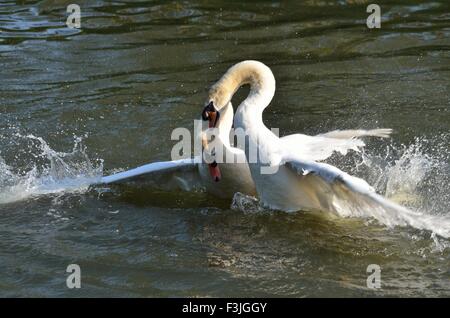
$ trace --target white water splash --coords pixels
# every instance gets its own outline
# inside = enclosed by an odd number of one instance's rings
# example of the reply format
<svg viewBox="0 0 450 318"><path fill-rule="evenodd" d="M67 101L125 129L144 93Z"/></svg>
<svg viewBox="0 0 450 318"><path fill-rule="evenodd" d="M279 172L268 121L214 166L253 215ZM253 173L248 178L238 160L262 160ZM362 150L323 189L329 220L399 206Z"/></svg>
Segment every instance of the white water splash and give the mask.
<svg viewBox="0 0 450 318"><path fill-rule="evenodd" d="M41 195L66 192L85 192L91 184L97 183L101 178L103 169L101 161L97 166L93 165L86 153L86 150L82 143L82 138L75 138L74 146L71 152L66 153L53 150L43 138L32 135L23 136L17 133L14 137L27 141L33 141L37 146L37 153L31 153L31 157L36 158L36 162L29 163L30 168L23 172L15 172L14 168L7 164L4 159L0 156L0 204L5 204L27 199ZM24 151L35 151L25 147Z"/></svg>
<svg viewBox="0 0 450 318"><path fill-rule="evenodd" d="M260 205L258 198L238 192L233 195L231 206L231 209L236 211L240 211L247 214L259 214L267 211Z"/></svg>
<svg viewBox="0 0 450 318"><path fill-rule="evenodd" d="M411 145L398 147L391 145L387 148L384 156L363 153L361 162L356 171L367 168L366 176L369 182L381 193L392 200L416 210L426 210L429 214L438 215L450 215L450 191L446 188L450 181L450 155L448 147L449 135L441 135L432 141L422 138L417 138Z"/></svg>
<svg viewBox="0 0 450 318"><path fill-rule="evenodd" d="M410 226L417 229L431 231L432 235L437 234L445 238L450 238L450 199L447 187L450 181L449 169L450 171L448 147L448 135L441 135L430 141L424 138L416 138L412 144L399 146L389 145L383 155L378 154L362 153L361 161L355 165L351 173L367 180L377 191L391 201L402 206L389 208L372 206L354 211L347 216L370 217L389 227L400 226Z"/></svg>

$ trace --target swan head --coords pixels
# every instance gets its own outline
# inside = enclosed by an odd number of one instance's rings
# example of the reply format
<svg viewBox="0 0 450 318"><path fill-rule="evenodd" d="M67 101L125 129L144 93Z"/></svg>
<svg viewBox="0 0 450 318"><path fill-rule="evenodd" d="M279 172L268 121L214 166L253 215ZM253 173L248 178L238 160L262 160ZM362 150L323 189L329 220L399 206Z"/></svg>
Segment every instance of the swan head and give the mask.
<svg viewBox="0 0 450 318"><path fill-rule="evenodd" d="M205 107L202 113L202 118L204 121L208 121L208 128L217 128L217 135L214 137L220 139L220 143L224 148L230 147L229 137L233 122L233 107L230 101L222 108L220 112L216 109L213 102L209 102ZM215 182L221 181L221 174L220 169L218 163L214 160L213 162L208 164L209 171L212 178ZM209 143L205 137L202 141L204 151L208 148Z"/></svg>
<svg viewBox="0 0 450 318"><path fill-rule="evenodd" d="M222 110L231 104L230 100L234 92L230 92L224 85L219 85L220 81L214 85L212 87L209 92L207 101L204 108L202 112L202 119L206 121L207 119L209 122L209 127L220 127L218 125Z"/></svg>

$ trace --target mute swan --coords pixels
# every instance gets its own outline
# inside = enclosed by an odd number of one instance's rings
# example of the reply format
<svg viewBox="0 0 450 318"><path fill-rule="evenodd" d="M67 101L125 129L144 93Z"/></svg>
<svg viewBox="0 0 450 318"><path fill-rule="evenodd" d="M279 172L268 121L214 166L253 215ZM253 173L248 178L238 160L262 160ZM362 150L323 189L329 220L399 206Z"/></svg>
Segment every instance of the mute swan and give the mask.
<svg viewBox="0 0 450 318"><path fill-rule="evenodd" d="M349 209L354 209L354 203L361 205L381 204L385 207L397 208L396 204L392 203L375 193L374 189L362 179L354 177L329 164L317 162L326 159L335 151L345 154L350 149L356 150L365 144L356 137L373 136L385 138L391 133L391 129L359 130L338 130L315 136L296 134L280 138L265 126L262 120L263 110L269 105L275 92L275 79L270 68L258 61L243 61L231 67L210 90L203 114L204 120L215 114L220 115L240 86L250 84L250 93L237 109L234 119L234 127L244 129L248 140L244 148L258 196L262 204L270 208L287 211L310 210L324 210L341 213L349 213ZM249 157L249 149L258 149L257 159L253 163Z"/></svg>
<svg viewBox="0 0 450 318"><path fill-rule="evenodd" d="M214 122L218 129L218 136L216 136L218 145L223 146L225 156L228 153L236 156L240 163L217 163L207 164L202 162L200 157L160 162L156 162L145 165L126 171L107 176L101 178L100 183L105 184L127 182L143 184L149 184L166 189L178 188L187 191L200 188L208 192L223 198L232 198L235 193L239 192L250 195L255 195L256 191L251 176L250 171L245 159L245 153L241 150L230 145L229 136L233 120L233 108L230 102L224 106L220 117L215 118ZM223 173L222 177L219 171Z"/></svg>

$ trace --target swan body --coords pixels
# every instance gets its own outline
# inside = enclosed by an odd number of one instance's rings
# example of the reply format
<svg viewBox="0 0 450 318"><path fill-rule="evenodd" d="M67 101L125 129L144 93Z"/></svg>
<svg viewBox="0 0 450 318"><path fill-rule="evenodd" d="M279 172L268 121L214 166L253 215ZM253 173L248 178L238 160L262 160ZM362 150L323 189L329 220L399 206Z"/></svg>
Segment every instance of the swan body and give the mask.
<svg viewBox="0 0 450 318"><path fill-rule="evenodd" d="M336 152L344 154L349 150L359 150L365 143L357 137L372 136L386 138L391 133L391 129L359 130L338 130L315 136L296 134L280 138L265 126L262 120L263 111L270 103L275 92L275 79L270 68L258 61L243 61L231 67L215 85L210 90L207 102L213 104L217 111L221 113L222 105L228 105L232 97L239 87L246 84L250 84L250 91L248 97L238 106L234 119L234 127L243 129L246 133L248 141L242 149L246 154L247 159L258 196L262 204L270 208L287 211L310 210L324 210L343 213L351 201L358 197L358 201L369 204L381 202L387 206L392 203L385 203L385 199L375 193L374 189L363 180L349 175L335 167L327 164L318 162L324 160ZM250 160L250 149L259 149L255 160Z"/></svg>

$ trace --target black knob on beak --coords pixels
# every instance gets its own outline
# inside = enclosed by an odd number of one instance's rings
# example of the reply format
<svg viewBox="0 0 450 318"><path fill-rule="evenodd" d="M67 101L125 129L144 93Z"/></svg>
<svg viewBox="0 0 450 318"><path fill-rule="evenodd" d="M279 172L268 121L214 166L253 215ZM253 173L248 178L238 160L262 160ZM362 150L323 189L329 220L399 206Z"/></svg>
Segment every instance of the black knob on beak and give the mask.
<svg viewBox="0 0 450 318"><path fill-rule="evenodd" d="M202 118L204 121L209 120L209 112L216 112L213 102L212 101L203 109L202 114Z"/></svg>

